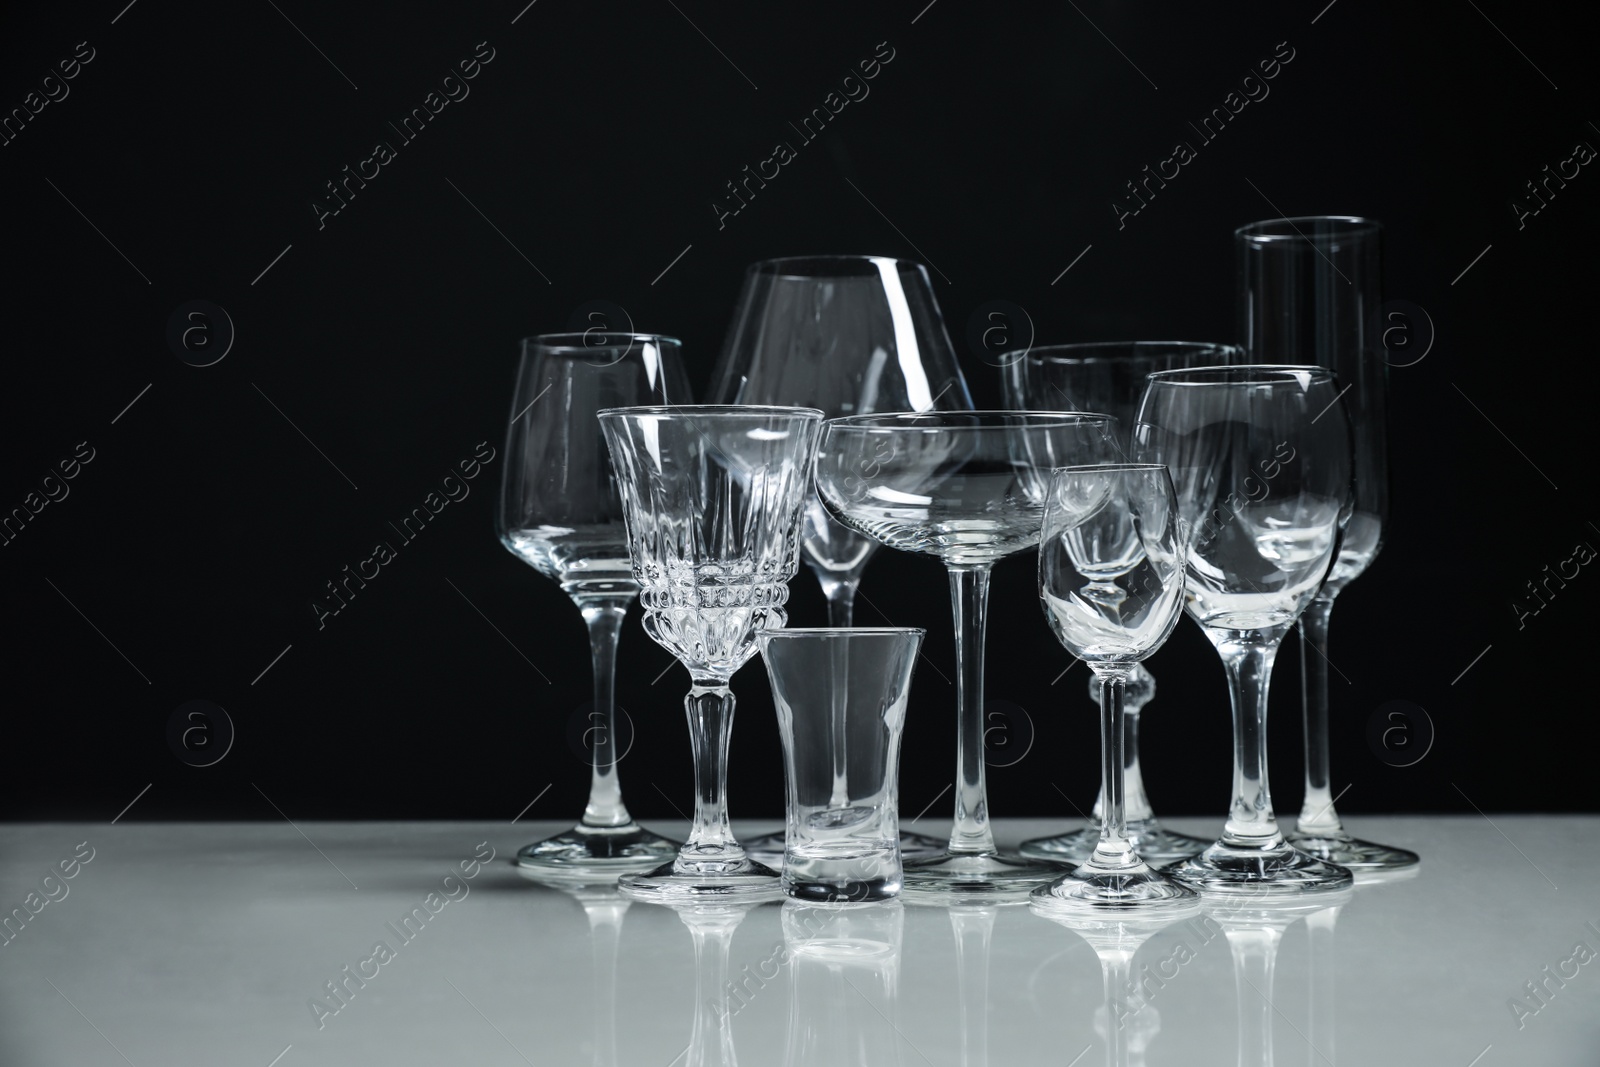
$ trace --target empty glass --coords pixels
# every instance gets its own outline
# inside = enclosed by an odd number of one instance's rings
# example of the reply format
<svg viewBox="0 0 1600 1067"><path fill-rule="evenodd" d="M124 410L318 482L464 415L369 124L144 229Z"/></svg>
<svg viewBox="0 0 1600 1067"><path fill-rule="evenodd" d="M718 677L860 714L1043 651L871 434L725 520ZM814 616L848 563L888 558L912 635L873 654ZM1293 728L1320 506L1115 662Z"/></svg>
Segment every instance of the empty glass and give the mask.
<svg viewBox="0 0 1600 1067"><path fill-rule="evenodd" d="M1313 364L1333 370L1342 387L1353 436L1354 504L1336 559L1320 591L1300 617L1304 717L1305 795L1296 830L1288 838L1299 848L1360 872L1402 869L1419 863L1417 853L1355 839L1344 829L1334 807L1329 764L1329 620L1334 601L1347 584L1365 571L1378 553L1388 518L1389 476L1387 449L1387 363L1379 338L1381 224L1372 219L1316 216L1259 221L1235 231L1239 328L1252 363Z"/></svg>
<svg viewBox="0 0 1600 1067"><path fill-rule="evenodd" d="M770 259L750 265L707 398L712 403L800 405L822 409L829 418L876 412L970 410L973 406L925 268L919 263L876 256L836 255ZM878 543L834 521L813 493L805 509L801 556L818 580L827 601L830 627L851 627L856 589ZM768 834L746 841L747 851L759 860L777 865L785 848L783 834ZM902 830L901 849L907 859L939 854L943 840Z"/></svg>
<svg viewBox="0 0 1600 1067"><path fill-rule="evenodd" d="M782 907L781 925L790 968L789 1034L783 1067L895 1067L903 1062L901 1035L897 1028L899 978L905 907L897 901L877 904L816 906L788 900Z"/></svg>
<svg viewBox="0 0 1600 1067"><path fill-rule="evenodd" d="M1133 422L1150 373L1169 370L1243 362L1241 349L1231 345L1175 341L1132 341L1035 346L1002 364L1002 392L1008 406L1023 410L1095 411L1110 414L1118 420L1120 459L1131 455ZM1201 851L1209 841L1163 827L1147 799L1138 748L1142 708L1155 696L1155 680L1141 662L1129 674L1124 700L1124 799L1127 835L1135 850L1149 863L1158 864L1187 857ZM1019 850L1025 856L1079 864L1088 859L1100 842L1104 804L1104 782L1088 822L1078 830L1023 842ZM1098 708L1101 700L1099 678L1091 676L1088 682L1089 697Z"/></svg>
<svg viewBox="0 0 1600 1067"><path fill-rule="evenodd" d="M651 901L756 900L779 895L778 874L749 858L730 831L726 793L727 752L734 703L728 680L754 653L761 630L784 625L788 580L796 573L800 510L809 491L822 412L810 408L709 406L616 408L599 414L621 489L633 575L641 587L645 631L689 669L692 684L686 702L695 760L696 805L690 838L672 861L651 872L618 880L622 892Z"/></svg>
<svg viewBox="0 0 1600 1067"><path fill-rule="evenodd" d="M1336 553L1339 535L1350 508L1350 434L1333 375L1323 368L1238 366L1171 371L1152 374L1137 420L1135 443L1139 459L1168 466L1187 528L1186 608L1219 651L1231 685L1234 723L1234 797L1221 839L1200 854L1168 868L1176 877L1204 891L1294 895L1347 888L1351 883L1350 871L1295 849L1280 834L1273 811L1267 771L1267 697L1272 663L1282 639L1321 586Z"/></svg>
<svg viewBox="0 0 1600 1067"><path fill-rule="evenodd" d="M572 830L522 848L516 862L551 879L587 880L653 868L674 854L678 844L637 826L624 806L618 778L613 688L617 639L627 608L639 591L629 564L621 501L595 414L604 408L641 403L682 403L690 398L678 340L654 335L597 332L541 335L524 340L508 428L496 531L505 546L560 586L577 604L589 629L594 683L591 792L582 820Z"/></svg>
<svg viewBox="0 0 1600 1067"><path fill-rule="evenodd" d="M772 687L784 752L787 792L783 886L789 896L813 902L867 902L898 896L902 880L897 811L899 744L915 661L925 630L895 629L774 629L762 634L761 649Z"/></svg>
<svg viewBox="0 0 1600 1067"><path fill-rule="evenodd" d="M983 658L990 568L1001 558L1032 548L1038 541L1050 468L1113 459L1113 419L1108 415L1028 412L975 412L865 415L829 421L819 453L816 484L823 501L843 523L891 547L936 556L947 566L956 625L958 743L955 823L948 849L938 857L905 863L905 892L939 896L1017 900L1061 872L1055 864L1001 855L995 846L986 799L983 752Z"/></svg>
<svg viewBox="0 0 1600 1067"><path fill-rule="evenodd" d="M1063 468L1052 473L1042 526L1038 570L1041 603L1053 632L1066 648L1088 665L1100 682L1104 806L1100 841L1087 862L1031 894L1031 903L1037 910L1091 914L1174 914L1197 911L1196 893L1152 869L1134 849L1126 833L1123 797L1123 693L1134 666L1158 649L1172 632L1181 613L1185 560L1175 493L1165 466L1142 464L1104 464Z"/></svg>

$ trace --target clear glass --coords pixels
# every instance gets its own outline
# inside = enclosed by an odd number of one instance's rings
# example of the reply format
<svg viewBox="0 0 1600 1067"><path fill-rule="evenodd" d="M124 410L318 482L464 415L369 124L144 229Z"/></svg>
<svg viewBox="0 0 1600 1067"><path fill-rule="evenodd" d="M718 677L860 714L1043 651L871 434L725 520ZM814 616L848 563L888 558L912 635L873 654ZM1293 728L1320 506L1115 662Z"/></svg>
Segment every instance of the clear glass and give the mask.
<svg viewBox="0 0 1600 1067"><path fill-rule="evenodd" d="M1002 359L1002 394L1008 407L1026 410L1096 411L1114 415L1124 436L1117 441L1122 459L1130 455L1135 417L1149 374L1168 370L1244 362L1241 349L1232 345L1178 341L1130 341L1038 346ZM1150 805L1142 778L1139 745L1141 711L1155 693L1155 680L1143 664L1136 664L1128 678L1124 701L1124 797L1127 835L1136 850L1148 863L1159 864L1188 857L1202 850L1210 841L1165 828ZM1099 844L1106 792L1103 782L1089 820L1077 830L1023 842L1019 850L1025 856L1077 864L1087 860ZM1090 700L1100 706L1100 680L1091 674L1088 684Z"/></svg>
<svg viewBox="0 0 1600 1067"><path fill-rule="evenodd" d="M1232 690L1234 729L1234 797L1222 836L1203 852L1168 869L1177 877L1207 892L1293 895L1346 888L1352 883L1349 870L1299 851L1285 841L1274 816L1267 770L1267 697L1272 663L1284 635L1320 589L1337 552L1338 537L1349 514L1351 495L1350 432L1334 376L1324 368L1238 366L1170 371L1152 375L1137 419L1134 448L1141 460L1166 464L1176 487L1187 547L1186 608L1220 653Z"/></svg>
<svg viewBox="0 0 1600 1067"><path fill-rule="evenodd" d="M1297 826L1288 839L1304 850L1362 873L1411 867L1420 861L1414 852L1355 839L1343 827L1335 809L1329 767L1330 663L1328 649L1329 619L1336 596L1378 555L1388 517L1389 475L1387 448L1387 363L1381 343L1381 225L1375 220L1351 217L1319 216L1264 220L1235 231L1239 329L1251 363L1319 365L1333 371L1342 386L1353 435L1354 500L1352 514L1341 539L1338 555L1317 597L1300 618L1305 759L1305 795Z"/></svg>
<svg viewBox="0 0 1600 1067"><path fill-rule="evenodd" d="M1037 545L1050 468L1113 459L1114 419L1101 413L975 412L857 416L829 421L818 457L817 488L825 504L844 524L889 546L940 558L948 569L956 627L957 709L958 731L955 823L948 847L939 857L905 862L905 894L1018 901L1037 885L1061 873L1058 865L998 853L989 822L983 761L983 659L990 568L1001 559Z"/></svg>
<svg viewBox="0 0 1600 1067"><path fill-rule="evenodd" d="M583 881L653 868L674 855L678 844L636 825L624 805L618 777L614 695L616 647L622 621L639 588L629 564L621 502L595 415L602 409L622 405L687 402L689 394L678 341L657 335L597 332L543 335L524 339L508 426L497 520L497 535L508 549L559 585L577 605L589 629L593 672L592 729L585 733L592 747L591 787L583 818L572 830L522 848L516 862L553 880Z"/></svg>
<svg viewBox="0 0 1600 1067"><path fill-rule="evenodd" d="M819 906L790 900L782 906L781 925L791 967L788 1036L784 1067L894 1067L904 1062L897 1020L904 909L899 902Z"/></svg>
<svg viewBox="0 0 1600 1067"><path fill-rule="evenodd" d="M1182 609L1185 555L1175 491L1165 466L1144 464L1105 464L1063 468L1052 472L1042 524L1038 568L1040 598L1050 627L1064 647L1086 663L1100 681L1104 807L1100 839L1088 861L1031 894L1031 905L1038 911L1107 916L1116 914L1181 916L1197 912L1198 898L1194 891L1152 869L1134 848L1126 833L1123 785L1124 691L1134 666L1160 648L1175 627Z"/></svg>
<svg viewBox="0 0 1600 1067"><path fill-rule="evenodd" d="M973 405L925 267L919 263L885 257L852 255L779 258L749 266L707 399L712 403L801 405L821 409L829 418L868 413L972 409ZM802 559L818 580L828 604L828 626L850 627L857 587L878 543L837 522L813 494L806 506L801 544ZM939 854L945 843L937 838L902 829L901 850L907 860ZM776 866L783 857L784 836L775 832L746 841L746 849L757 859Z"/></svg>
<svg viewBox="0 0 1600 1067"><path fill-rule="evenodd" d="M912 674L925 630L887 627L883 629L773 629L762 634L761 648L772 688L784 754L786 777L786 847L783 863L783 885L788 896L817 903L869 902L897 897L901 884L897 800L899 747Z"/></svg>
<svg viewBox="0 0 1600 1067"><path fill-rule="evenodd" d="M691 935L694 955L694 1011L689 1040L669 1067L682 1063L684 1067L737 1067L733 1019L742 1002L736 1004L728 994L737 988L730 979L730 949L735 932L754 904L720 900L687 902L665 900L657 901L671 906Z"/></svg>
<svg viewBox="0 0 1600 1067"><path fill-rule="evenodd" d="M761 630L784 625L788 580L796 574L800 513L810 488L822 413L805 407L708 406L615 408L598 414L621 490L632 573L641 586L645 630L688 669L692 684L686 702L695 760L696 805L690 838L670 862L647 874L629 875L618 881L623 893L651 901L756 900L780 896L777 873L748 857L729 827L726 790L727 751L735 702L728 680L755 652Z"/></svg>

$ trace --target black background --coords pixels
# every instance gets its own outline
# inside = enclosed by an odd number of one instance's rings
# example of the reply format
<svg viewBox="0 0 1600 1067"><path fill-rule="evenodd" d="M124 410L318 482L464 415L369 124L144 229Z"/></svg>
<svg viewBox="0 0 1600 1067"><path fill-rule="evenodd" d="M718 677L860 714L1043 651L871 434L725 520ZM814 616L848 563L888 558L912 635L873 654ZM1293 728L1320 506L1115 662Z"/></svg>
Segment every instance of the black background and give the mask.
<svg viewBox="0 0 1600 1067"><path fill-rule="evenodd" d="M1595 810L1592 750L1566 725L1591 713L1588 609L1600 579L1585 568L1520 628L1511 603L1583 541L1600 545L1589 477L1594 406L1587 351L1598 177L1587 167L1521 228L1511 206L1526 181L1599 139L1589 37L1560 17L1509 4L1128 5L808 4L502 2L427 6L112 2L8 8L0 53L7 112L83 40L95 58L0 154L7 333L0 510L19 506L55 464L87 440L96 458L0 552L7 617L4 818L110 820L150 783L127 819L279 818L507 818L551 786L527 817L577 817L588 772L565 738L590 686L583 625L557 588L496 544L491 521L501 459L321 631L310 604L484 440L499 449L520 336L562 328L586 300L613 300L642 328L682 337L697 387L707 378L748 262L776 255L863 251L925 260L979 406L997 404L997 372L964 344L969 316L993 298L1025 307L1041 342L1133 338L1233 339L1232 228L1277 214L1350 213L1386 222L1386 295L1424 307L1437 335L1422 362L1392 370L1394 513L1385 551L1334 612L1334 779L1342 811ZM1085 811L1095 796L1097 736L1084 673L1052 639L1037 608L1030 555L995 570L987 693L1012 705L988 784L997 816ZM1221 666L1188 621L1151 663L1161 691L1146 715L1146 772L1158 811L1222 815L1228 796L1229 722ZM953 660L945 577L935 560L881 552L866 574L858 622L928 626L902 757L902 809L909 819L952 780ZM622 776L635 813L665 819L692 796L680 669L642 633L633 615L623 636L620 698L637 730ZM495 57L413 143L320 229L311 202L483 40ZM731 801L736 817L780 814L779 743L759 660L738 675ZM884 41L895 57L795 161L720 229L711 204ZM221 704L238 730L226 759L202 769L180 763L165 739L173 709L194 698ZM1271 737L1280 813L1299 808L1298 647L1280 656ZM224 306L238 334L221 363L187 366L165 340L169 315L193 298ZM1388 767L1366 743L1368 719L1396 699L1426 709L1437 736L1420 763ZM1210 145L1190 129L1282 43L1295 57ZM1120 230L1111 202L1184 139L1199 156ZM804 571L793 584L791 624L821 624L821 594ZM949 815L946 792L919 828Z"/></svg>

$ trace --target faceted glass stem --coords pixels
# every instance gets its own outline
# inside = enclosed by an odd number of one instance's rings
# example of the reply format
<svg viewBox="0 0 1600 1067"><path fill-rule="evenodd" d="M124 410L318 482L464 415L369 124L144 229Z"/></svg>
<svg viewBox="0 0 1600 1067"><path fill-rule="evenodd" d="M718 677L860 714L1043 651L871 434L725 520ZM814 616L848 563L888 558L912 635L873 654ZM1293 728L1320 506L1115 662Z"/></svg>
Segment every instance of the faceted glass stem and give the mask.
<svg viewBox="0 0 1600 1067"><path fill-rule="evenodd" d="M1302 655L1302 690L1304 714L1305 798L1297 826L1299 832L1320 837L1334 837L1343 834L1343 827L1334 808L1334 798L1331 791L1329 745L1329 684L1330 663L1327 657L1329 623L1334 598L1325 594L1311 601L1299 619Z"/></svg>
<svg viewBox="0 0 1600 1067"><path fill-rule="evenodd" d="M596 738L592 746L592 768L590 793L582 821L582 826L608 828L626 826L633 822L624 805L620 791L614 690L616 652L620 631L629 599L590 599L579 604L589 632L593 673L594 698L588 735Z"/></svg>
<svg viewBox="0 0 1600 1067"><path fill-rule="evenodd" d="M691 834L679 854L678 865L722 860L735 861L744 859L744 851L732 834L727 811L727 758L735 700L724 678L695 678L685 702L692 741L696 800Z"/></svg>
<svg viewBox="0 0 1600 1067"><path fill-rule="evenodd" d="M996 849L987 809L984 752L984 658L990 571L989 566L951 567L949 573L956 637L958 743L954 825L949 848L952 853L994 853Z"/></svg>

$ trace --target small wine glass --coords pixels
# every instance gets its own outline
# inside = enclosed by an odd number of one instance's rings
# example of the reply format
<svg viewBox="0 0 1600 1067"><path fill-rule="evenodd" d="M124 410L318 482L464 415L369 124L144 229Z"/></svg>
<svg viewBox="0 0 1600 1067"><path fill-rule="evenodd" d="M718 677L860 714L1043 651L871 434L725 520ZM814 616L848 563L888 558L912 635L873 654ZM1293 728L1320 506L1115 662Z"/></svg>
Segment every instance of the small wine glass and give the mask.
<svg viewBox="0 0 1600 1067"><path fill-rule="evenodd" d="M589 880L652 868L673 857L678 844L636 825L622 801L617 765L614 686L617 640L627 608L640 591L629 565L622 506L595 413L619 405L688 401L689 393L678 340L657 335L593 331L588 333L539 335L524 340L506 439L506 455L497 520L498 537L511 552L557 583L578 606L588 626L593 664L592 755L590 796L581 821L571 830L520 849L517 863L550 879Z"/></svg>
<svg viewBox="0 0 1600 1067"><path fill-rule="evenodd" d="M713 404L795 404L822 409L829 418L888 411L970 410L973 405L925 268L919 263L879 256L832 255L778 258L754 263L747 269L739 301L706 399ZM835 521L813 493L805 508L801 556L819 582L827 602L829 627L851 627L857 587L878 543ZM902 828L899 847L905 860L941 854L944 841ZM774 832L745 841L749 854L775 867L784 859L785 835ZM836 749L837 778L843 776L843 755Z"/></svg>
<svg viewBox="0 0 1600 1067"><path fill-rule="evenodd" d="M1371 564L1379 553L1389 508L1389 470L1387 446L1387 363L1379 335L1381 225L1375 220L1353 217L1317 216L1255 222L1235 231L1240 332L1252 363L1316 364L1331 369L1346 388L1343 398L1353 431L1354 505L1337 557L1321 589L1300 618L1306 792L1296 828L1287 838L1302 850L1351 868L1361 877L1417 866L1417 853L1355 838L1344 828L1334 806L1329 763L1329 622L1336 596Z"/></svg>
<svg viewBox="0 0 1600 1067"><path fill-rule="evenodd" d="M1130 455L1135 417L1149 374L1161 371L1244 362L1241 349L1232 345L1177 341L1089 342L1085 343L1038 346L1002 357L1002 392L1008 407L1032 410L1100 411L1115 416L1122 434L1117 443L1121 460ZM1159 864L1196 854L1211 842L1164 827L1151 808L1142 778L1139 745L1142 708L1155 696L1155 680L1141 662L1129 675L1124 702L1125 811L1127 835L1135 850L1149 863ZM1078 830L1022 842L1019 851L1025 856L1078 864L1087 860L1099 844L1104 804L1104 783L1089 820ZM1101 699L1099 677L1090 676L1089 697L1098 708Z"/></svg>
<svg viewBox="0 0 1600 1067"><path fill-rule="evenodd" d="M1234 728L1234 799L1220 839L1200 854L1167 868L1175 877L1206 892L1290 896L1349 888L1350 871L1298 850L1285 841L1274 816L1267 770L1267 698L1272 664L1283 637L1319 589L1334 559L1351 504L1351 449L1348 423L1333 374L1322 368L1248 365L1171 371L1151 375L1136 423L1135 450L1141 460L1166 464L1174 482L1186 531L1186 609L1219 651L1231 685Z"/></svg>
<svg viewBox="0 0 1600 1067"><path fill-rule="evenodd" d="M696 806L690 837L673 860L646 874L627 875L618 882L621 892L651 902L756 901L781 897L778 873L749 858L730 830L727 809L727 755L734 705L729 679L755 652L762 630L784 625L787 582L797 572L800 511L810 490L822 412L806 408L706 405L611 409L598 414L621 489L632 572L641 587L647 634L675 655L690 673L692 684L686 702L695 759Z"/></svg>
<svg viewBox="0 0 1600 1067"><path fill-rule="evenodd" d="M1050 468L1112 459L1113 418L1099 413L976 412L865 415L829 420L819 454L816 485L825 504L846 525L892 547L940 558L948 569L957 635L956 651L958 740L955 824L948 847L941 856L905 863L904 894L950 898L1016 900L1061 872L1059 865L1000 854L995 844L987 808L983 753L983 665L989 574L996 561L1037 545Z"/></svg>
<svg viewBox="0 0 1600 1067"><path fill-rule="evenodd" d="M1053 632L1065 647L1088 665L1100 681L1104 806L1100 842L1087 862L1031 894L1030 906L1045 913L1190 915L1199 909L1196 892L1152 869L1135 850L1126 834L1123 789L1124 691L1134 666L1162 646L1176 625L1182 606L1185 558L1175 491L1165 466L1121 463L1069 467L1052 472L1042 526L1038 571L1041 602Z"/></svg>

